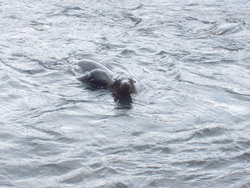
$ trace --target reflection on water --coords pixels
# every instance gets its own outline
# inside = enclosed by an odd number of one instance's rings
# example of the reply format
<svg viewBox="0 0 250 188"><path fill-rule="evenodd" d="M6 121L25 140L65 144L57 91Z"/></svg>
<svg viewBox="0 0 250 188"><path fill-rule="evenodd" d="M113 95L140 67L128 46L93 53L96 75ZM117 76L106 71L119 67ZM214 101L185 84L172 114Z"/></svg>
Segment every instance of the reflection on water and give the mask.
<svg viewBox="0 0 250 188"><path fill-rule="evenodd" d="M117 105L117 109L131 109L132 107L132 100L131 96L130 96L119 98L115 96L112 97L114 97L114 101L115 101Z"/></svg>
<svg viewBox="0 0 250 188"><path fill-rule="evenodd" d="M249 132L250 112L250 87L249 83L250 71L249 63L250 57L250 3L244 0L212 1L155 0L117 1L78 0L70 1L59 0L49 1L6 1L0 1L1 11L0 22L1 26L0 45L0 127L0 187L152 187L250 187L250 138ZM131 98L121 99L114 98L109 90L89 88L76 79L80 76L76 60L89 59L100 62L119 75L127 75L135 79L138 93Z"/></svg>

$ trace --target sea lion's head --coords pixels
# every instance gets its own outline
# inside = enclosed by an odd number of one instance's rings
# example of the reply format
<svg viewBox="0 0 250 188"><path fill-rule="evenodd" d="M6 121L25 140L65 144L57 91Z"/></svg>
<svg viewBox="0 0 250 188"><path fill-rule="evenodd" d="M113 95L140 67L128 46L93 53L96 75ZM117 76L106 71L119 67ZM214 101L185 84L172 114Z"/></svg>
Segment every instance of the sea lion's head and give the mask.
<svg viewBox="0 0 250 188"><path fill-rule="evenodd" d="M134 84L135 82L132 78L124 77L118 77L118 78L114 80L114 82L112 86L113 95L116 97L120 98L129 97L131 93L132 94L136 94L136 89Z"/></svg>

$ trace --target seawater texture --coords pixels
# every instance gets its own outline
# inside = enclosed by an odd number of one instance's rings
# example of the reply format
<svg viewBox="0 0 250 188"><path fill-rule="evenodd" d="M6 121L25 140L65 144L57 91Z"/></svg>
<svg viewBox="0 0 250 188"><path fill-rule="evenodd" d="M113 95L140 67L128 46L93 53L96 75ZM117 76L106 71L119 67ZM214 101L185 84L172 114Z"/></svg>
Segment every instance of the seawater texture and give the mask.
<svg viewBox="0 0 250 188"><path fill-rule="evenodd" d="M212 187L243 188L250 187L250 27L250 1L246 0L209 1L155 0L116 1L112 0L52 0L0 0L0 171L0 187L38 187L111 188L192 187ZM124 73L134 78L138 89L138 95L134 96L131 110L116 105L110 91L102 90L91 91L76 79L79 74L76 64L77 59L90 59L100 62L118 74Z"/></svg>

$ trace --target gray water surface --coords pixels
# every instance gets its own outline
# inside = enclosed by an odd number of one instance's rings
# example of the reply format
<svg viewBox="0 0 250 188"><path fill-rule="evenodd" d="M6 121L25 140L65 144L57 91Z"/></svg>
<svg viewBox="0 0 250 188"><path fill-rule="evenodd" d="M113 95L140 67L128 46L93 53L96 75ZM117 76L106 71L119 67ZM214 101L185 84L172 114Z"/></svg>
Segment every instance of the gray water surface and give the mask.
<svg viewBox="0 0 250 188"><path fill-rule="evenodd" d="M0 187L61 187L112 188L139 187L210 187L245 188L250 187L250 29L250 1L244 0L211 1L155 0L116 1L112 0L52 0L0 0L0 151ZM128 109L118 105L114 100L110 91L102 90L91 91L76 79L80 74L75 62L80 59L90 59L100 62L118 74L127 74L135 79L138 92L133 98L132 108Z"/></svg>

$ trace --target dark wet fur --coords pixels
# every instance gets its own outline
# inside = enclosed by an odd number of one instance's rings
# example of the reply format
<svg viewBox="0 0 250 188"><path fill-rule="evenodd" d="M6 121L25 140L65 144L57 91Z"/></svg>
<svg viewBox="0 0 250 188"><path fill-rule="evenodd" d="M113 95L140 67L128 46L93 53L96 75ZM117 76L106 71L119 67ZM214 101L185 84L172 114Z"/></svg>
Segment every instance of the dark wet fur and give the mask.
<svg viewBox="0 0 250 188"><path fill-rule="evenodd" d="M132 99L130 95L125 97L117 97L117 96L113 94L114 100L115 101L117 105L117 109L131 109L132 107Z"/></svg>
<svg viewBox="0 0 250 188"><path fill-rule="evenodd" d="M132 94L135 94L136 92L135 86L134 84L134 80L131 78L119 78L117 79L116 79L112 87L113 92L114 93L112 94L118 98L122 98L129 97L131 93ZM124 80L127 80L125 83Z"/></svg>
<svg viewBox="0 0 250 188"><path fill-rule="evenodd" d="M77 79L84 83L88 84L90 87L88 88L95 89L104 89L108 88L108 86L107 82L106 82L102 80L97 80L92 77L88 75L86 75L80 78Z"/></svg>

